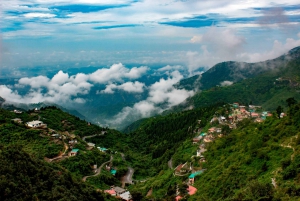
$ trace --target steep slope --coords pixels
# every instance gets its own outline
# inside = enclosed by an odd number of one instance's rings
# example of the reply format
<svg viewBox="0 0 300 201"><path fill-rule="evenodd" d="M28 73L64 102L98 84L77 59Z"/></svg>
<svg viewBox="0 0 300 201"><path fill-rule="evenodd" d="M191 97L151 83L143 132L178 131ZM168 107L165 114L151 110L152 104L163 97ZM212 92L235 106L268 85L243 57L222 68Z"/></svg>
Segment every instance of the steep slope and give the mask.
<svg viewBox="0 0 300 201"><path fill-rule="evenodd" d="M227 102L239 102L248 105L246 104L262 105L265 110L274 110L279 105L286 107L285 100L290 97L294 97L296 100L300 100L299 88L300 86L300 77L299 79L300 71L300 48L291 50L289 54L291 59L286 63L284 68L279 66L275 70L271 70L251 78L245 79L232 85L223 87L215 87L197 93L192 97L188 98L185 102L164 113L177 111L181 111L187 108L206 106L220 101Z"/></svg>
<svg viewBox="0 0 300 201"><path fill-rule="evenodd" d="M283 119L273 118L268 119L264 123L258 124L243 121L239 128L226 137L217 139L214 143L211 143L205 155L207 162L207 171L203 174L199 176L195 184L198 190L195 196L189 200L300 200L299 187L300 159L299 155L300 147L300 138L299 133L300 123L300 105L293 106L287 116Z"/></svg>
<svg viewBox="0 0 300 201"><path fill-rule="evenodd" d="M299 60L300 51L300 47L296 47L288 52L288 53L277 58L272 60L268 60L263 62L254 63L236 62L232 61L224 62L217 64L201 75L198 75L181 81L175 86L178 88L183 88L191 90L194 89L205 90L218 85L227 84L223 81L237 82L247 78L251 78L256 76L262 73L270 71L275 71L280 70L285 68L287 63L295 60Z"/></svg>
<svg viewBox="0 0 300 201"><path fill-rule="evenodd" d="M2 201L23 200L93 200L106 200L113 199L98 192L90 186L82 184L80 181L74 179L69 172L55 165L51 165L31 157L30 155L23 151L21 146L11 145L13 146L5 146L1 145L0 150L1 151L0 158L0 171L1 175L0 184L0 198Z"/></svg>

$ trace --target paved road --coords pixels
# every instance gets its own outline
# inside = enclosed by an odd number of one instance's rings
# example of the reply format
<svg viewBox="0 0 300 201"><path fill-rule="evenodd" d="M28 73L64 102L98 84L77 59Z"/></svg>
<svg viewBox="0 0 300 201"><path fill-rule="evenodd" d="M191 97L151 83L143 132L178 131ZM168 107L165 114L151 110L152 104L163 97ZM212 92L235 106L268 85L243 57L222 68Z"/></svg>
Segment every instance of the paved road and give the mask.
<svg viewBox="0 0 300 201"><path fill-rule="evenodd" d="M126 176L125 174L122 178L122 187L124 188L126 183L133 184L132 178L134 171L134 169L128 166L128 170L126 174ZM125 156L123 153L120 153L123 161L126 161Z"/></svg>
<svg viewBox="0 0 300 201"><path fill-rule="evenodd" d="M132 178L134 171L134 169L130 167L128 167L128 171L126 175L123 177L123 181L126 183L132 184L133 182L132 183Z"/></svg>
<svg viewBox="0 0 300 201"><path fill-rule="evenodd" d="M110 159L110 160L105 162L102 164L101 165L97 170L95 174L93 175L91 175L83 177L83 180L82 178L83 182L85 182L87 178L97 176L101 173L102 168L105 164L109 163L113 160L113 156L111 154Z"/></svg>

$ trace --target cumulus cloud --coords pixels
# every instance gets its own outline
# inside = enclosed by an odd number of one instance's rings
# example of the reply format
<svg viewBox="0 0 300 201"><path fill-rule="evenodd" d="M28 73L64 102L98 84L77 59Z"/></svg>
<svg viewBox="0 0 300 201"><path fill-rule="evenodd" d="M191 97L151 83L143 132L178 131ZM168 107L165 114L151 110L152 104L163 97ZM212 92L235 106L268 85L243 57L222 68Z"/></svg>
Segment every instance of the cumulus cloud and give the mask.
<svg viewBox="0 0 300 201"><path fill-rule="evenodd" d="M134 104L134 107L126 107L119 113L113 118L113 120L106 122L109 124L113 124L117 126L123 124L127 122L131 122L138 119L148 117L160 113L165 110L184 101L187 98L193 95L195 91L188 91L184 89L177 89L173 86L183 78L179 71L174 71L170 73L168 78L166 79L161 78L161 79L148 87L149 93L147 99Z"/></svg>
<svg viewBox="0 0 300 201"><path fill-rule="evenodd" d="M84 99L78 97L78 95L83 95L88 94L95 83L110 83L114 81L123 82L123 79L136 79L143 75L149 68L145 66L139 67L135 67L131 69L127 68L120 63L113 65L109 68L100 69L90 74L79 73L71 76L67 73L60 71L51 78L51 79L45 76L29 77L21 78L15 86L6 86L2 85L0 91L0 96L5 97L7 101L19 103L36 103L45 101L63 104L70 102L81 103L85 103ZM107 85L105 90L100 93L114 93L114 90L121 90L132 93L143 93L146 84L136 81L134 82L126 82L120 85L112 84ZM14 91L13 88L20 89L26 86L30 88L25 95L20 95L18 91Z"/></svg>
<svg viewBox="0 0 300 201"><path fill-rule="evenodd" d="M142 93L144 90L145 84L137 81L133 82L127 82L120 85L112 84L107 85L105 89L99 92L96 94L103 93L113 94L116 89L125 91L131 93Z"/></svg>
<svg viewBox="0 0 300 201"><path fill-rule="evenodd" d="M94 82L99 83L106 83L110 81L123 81L123 79L136 79L148 71L148 67L144 66L138 68L136 67L129 69L123 66L123 64L119 63L120 64L115 64L110 67L111 68L106 68L100 69L95 72L91 74L89 79Z"/></svg>
<svg viewBox="0 0 300 201"><path fill-rule="evenodd" d="M229 86L233 84L233 82L231 81L224 81L219 84L222 86Z"/></svg>

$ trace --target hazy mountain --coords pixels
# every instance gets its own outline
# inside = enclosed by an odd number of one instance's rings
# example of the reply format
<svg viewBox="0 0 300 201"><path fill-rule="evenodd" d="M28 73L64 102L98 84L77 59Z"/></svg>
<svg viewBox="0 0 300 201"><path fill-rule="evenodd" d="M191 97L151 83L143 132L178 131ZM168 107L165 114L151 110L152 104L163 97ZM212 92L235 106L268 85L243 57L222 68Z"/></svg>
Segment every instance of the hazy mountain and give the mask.
<svg viewBox="0 0 300 201"><path fill-rule="evenodd" d="M276 72L277 70L285 68L288 62L298 59L300 55L300 47L296 47L288 52L288 53L277 58L272 60L268 60L263 62L253 63L240 62L230 61L219 63L214 66L207 71L200 75L197 75L187 79L182 80L176 85L178 88L193 89L205 90L218 85L220 86L225 85L229 85L247 78L255 77L257 75L267 72L271 71Z"/></svg>

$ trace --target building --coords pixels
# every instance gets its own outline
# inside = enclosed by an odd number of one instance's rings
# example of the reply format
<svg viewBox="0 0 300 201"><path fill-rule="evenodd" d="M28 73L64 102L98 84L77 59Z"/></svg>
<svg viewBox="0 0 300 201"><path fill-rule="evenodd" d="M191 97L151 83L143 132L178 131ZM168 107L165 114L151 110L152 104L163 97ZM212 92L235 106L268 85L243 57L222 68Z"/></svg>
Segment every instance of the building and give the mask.
<svg viewBox="0 0 300 201"><path fill-rule="evenodd" d="M95 144L93 143L87 143L87 144L90 148L94 148L95 146Z"/></svg>
<svg viewBox="0 0 300 201"><path fill-rule="evenodd" d="M16 123L22 124L20 123L24 122L19 118L16 118L11 120L14 121Z"/></svg>
<svg viewBox="0 0 300 201"><path fill-rule="evenodd" d="M131 199L132 197L129 191L127 191L119 195L119 197L126 201L132 200Z"/></svg>
<svg viewBox="0 0 300 201"><path fill-rule="evenodd" d="M102 147L97 147L100 151L105 153L108 149L107 149L103 147L101 148Z"/></svg>
<svg viewBox="0 0 300 201"><path fill-rule="evenodd" d="M80 149L72 149L71 153L70 151L70 156L76 156L78 154L79 150Z"/></svg>
<svg viewBox="0 0 300 201"><path fill-rule="evenodd" d="M37 128L46 127L48 126L41 121L36 120L36 121L27 122L26 125L31 128Z"/></svg>

